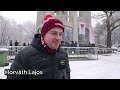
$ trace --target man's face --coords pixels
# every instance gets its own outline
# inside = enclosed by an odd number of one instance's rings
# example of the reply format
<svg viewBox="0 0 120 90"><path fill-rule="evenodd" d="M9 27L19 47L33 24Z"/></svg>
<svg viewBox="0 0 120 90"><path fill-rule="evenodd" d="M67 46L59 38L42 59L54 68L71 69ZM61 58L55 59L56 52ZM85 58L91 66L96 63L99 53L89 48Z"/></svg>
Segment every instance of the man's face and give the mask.
<svg viewBox="0 0 120 90"><path fill-rule="evenodd" d="M54 28L53 28L46 33L44 37L45 42L49 48L53 49L54 50L58 48L60 43L62 40L63 31L62 28L56 27Z"/></svg>

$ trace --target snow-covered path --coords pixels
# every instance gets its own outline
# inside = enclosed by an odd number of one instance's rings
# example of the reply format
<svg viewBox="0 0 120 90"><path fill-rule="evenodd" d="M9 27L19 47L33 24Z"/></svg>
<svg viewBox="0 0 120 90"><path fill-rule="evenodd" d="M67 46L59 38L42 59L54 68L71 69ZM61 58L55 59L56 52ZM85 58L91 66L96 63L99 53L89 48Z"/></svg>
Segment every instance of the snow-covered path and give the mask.
<svg viewBox="0 0 120 90"><path fill-rule="evenodd" d="M71 79L120 79L120 53L115 53L117 54L107 55L109 56L105 55L101 55L97 56L100 58L97 60L84 60L74 61L70 61L71 75ZM4 69L9 69L9 68L11 64L10 62L10 65L5 67L0 67L0 79L4 79L7 77L4 74Z"/></svg>

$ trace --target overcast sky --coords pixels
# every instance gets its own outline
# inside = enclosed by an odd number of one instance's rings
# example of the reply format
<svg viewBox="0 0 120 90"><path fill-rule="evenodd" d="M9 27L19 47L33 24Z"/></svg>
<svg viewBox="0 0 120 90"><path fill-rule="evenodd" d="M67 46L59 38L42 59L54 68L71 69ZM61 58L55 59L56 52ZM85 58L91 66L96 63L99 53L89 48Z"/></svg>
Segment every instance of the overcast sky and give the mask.
<svg viewBox="0 0 120 90"><path fill-rule="evenodd" d="M35 23L36 23L37 15L37 11L2 11L0 14L4 15L3 16L8 18L11 19L15 20L17 23L21 23L22 24L24 22L29 20L34 22ZM94 27L97 21L94 19L90 20L92 21L92 26ZM96 13L95 11L94 13ZM93 13L93 12L92 11L92 13Z"/></svg>
<svg viewBox="0 0 120 90"><path fill-rule="evenodd" d="M32 22L36 23L37 11L2 11L1 13L3 16L9 18L7 19L12 19L16 21L18 23L22 23L29 20L30 21L34 21Z"/></svg>

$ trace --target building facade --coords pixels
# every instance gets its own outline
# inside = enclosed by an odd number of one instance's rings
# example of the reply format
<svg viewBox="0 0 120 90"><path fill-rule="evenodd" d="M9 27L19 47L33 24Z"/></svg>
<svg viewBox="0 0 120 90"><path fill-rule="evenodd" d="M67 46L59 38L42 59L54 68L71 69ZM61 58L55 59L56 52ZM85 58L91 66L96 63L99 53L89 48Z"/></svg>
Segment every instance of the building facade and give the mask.
<svg viewBox="0 0 120 90"><path fill-rule="evenodd" d="M77 44L78 46L82 44L89 44L90 40L89 39L89 31L88 26L91 22L91 11L38 11L37 14L37 22L36 24L38 32L40 29L38 31L38 27L39 29L42 25L42 21L44 17L48 14L50 14L61 20L64 24L65 26L65 32L63 36L63 41L70 43L72 41L77 42ZM82 22L86 24L85 35L79 34L79 22Z"/></svg>

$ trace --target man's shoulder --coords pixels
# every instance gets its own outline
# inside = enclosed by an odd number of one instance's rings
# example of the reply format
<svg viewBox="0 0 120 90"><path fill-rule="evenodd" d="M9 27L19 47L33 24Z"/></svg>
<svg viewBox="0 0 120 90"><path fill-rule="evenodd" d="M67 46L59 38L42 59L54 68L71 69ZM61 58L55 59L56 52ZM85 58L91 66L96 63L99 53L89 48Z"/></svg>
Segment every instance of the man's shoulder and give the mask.
<svg viewBox="0 0 120 90"><path fill-rule="evenodd" d="M38 53L38 50L32 46L30 45L31 46L27 46L20 51L19 53L23 54L25 56L30 56L34 54L34 53Z"/></svg>
<svg viewBox="0 0 120 90"><path fill-rule="evenodd" d="M62 48L60 48L59 51L59 53L66 55L68 53Z"/></svg>

